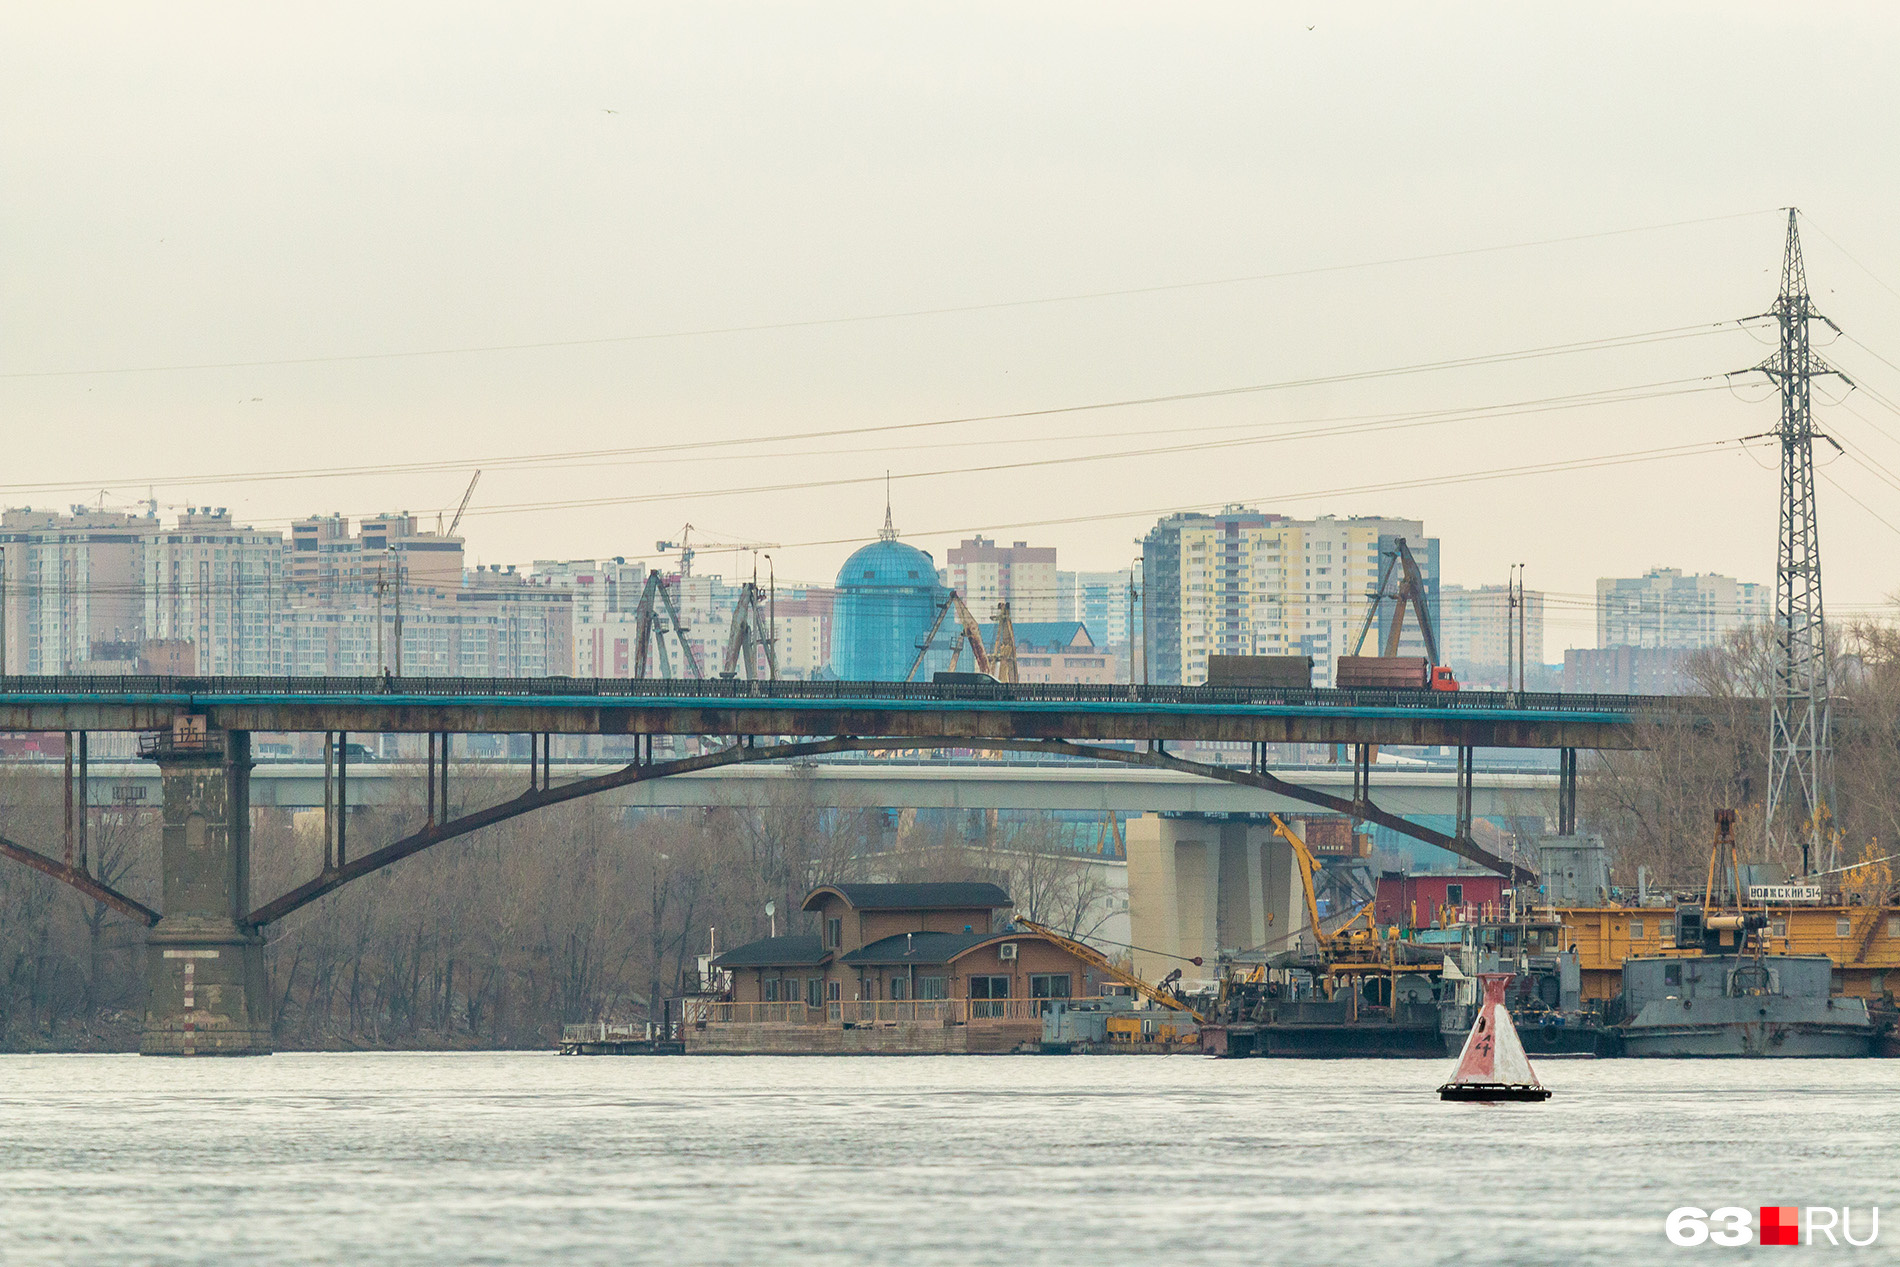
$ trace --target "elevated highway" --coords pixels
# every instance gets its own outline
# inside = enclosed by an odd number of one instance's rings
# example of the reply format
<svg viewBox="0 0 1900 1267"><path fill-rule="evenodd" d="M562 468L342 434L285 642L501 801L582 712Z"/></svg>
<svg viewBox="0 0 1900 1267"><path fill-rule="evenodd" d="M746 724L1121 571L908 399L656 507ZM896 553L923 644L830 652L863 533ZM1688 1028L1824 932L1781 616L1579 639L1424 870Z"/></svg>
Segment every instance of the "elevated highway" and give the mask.
<svg viewBox="0 0 1900 1267"><path fill-rule="evenodd" d="M1081 763L835 761L729 766L627 785L599 794L612 804L652 808L759 807L790 796L825 807L1204 814L1309 813L1311 806L1272 791L1211 780L1197 773ZM1373 766L1373 789L1382 807L1400 815L1446 817L1459 812L1457 772L1407 764ZM1476 771L1472 774L1472 812L1476 817L1549 813L1560 783L1556 772ZM250 771L250 805L302 810L323 809L327 784L322 762L261 760ZM150 761L92 762L86 796L94 807L158 805L163 797L159 769ZM418 803L427 769L421 762L376 759L350 767L350 804L380 806ZM1351 767L1335 766L1273 767L1275 776L1307 787L1349 796L1355 775ZM482 761L461 764L458 778L525 787L530 772L526 762ZM554 761L551 775L556 782L600 776L619 768L618 764ZM59 763L45 761L12 767L51 781L63 776Z"/></svg>

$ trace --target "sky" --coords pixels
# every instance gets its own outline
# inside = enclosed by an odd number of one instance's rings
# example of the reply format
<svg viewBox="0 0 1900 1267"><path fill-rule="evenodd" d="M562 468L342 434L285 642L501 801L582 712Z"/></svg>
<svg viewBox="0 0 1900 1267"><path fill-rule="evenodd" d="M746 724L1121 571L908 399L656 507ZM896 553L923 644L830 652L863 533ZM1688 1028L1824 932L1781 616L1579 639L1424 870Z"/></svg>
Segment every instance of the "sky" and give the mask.
<svg viewBox="0 0 1900 1267"><path fill-rule="evenodd" d="M1900 170L1890 160L1900 13L1885 5L815 4L327 5L11 5L0 16L0 505L220 506L263 528L316 512L453 514L474 469L483 471L461 530L474 560L644 557L691 522L702 541L769 543L778 580L825 582L891 511L903 537L937 556L970 532L1057 547L1063 569L1125 568L1158 514L1239 502L1288 514L1415 516L1440 540L1446 581L1501 584L1514 563L1548 598L1546 658L1592 643L1594 580L1664 565L1773 582L1776 458L1756 440L1777 418L1760 375L1728 376L1770 354L1771 330L1739 322L1774 302L1788 205L1799 206L1812 294L1848 337L1821 330L1816 346L1859 385L1821 384L1820 506L1829 615L1878 613L1900 587ZM701 554L699 569L750 574L750 553Z"/></svg>

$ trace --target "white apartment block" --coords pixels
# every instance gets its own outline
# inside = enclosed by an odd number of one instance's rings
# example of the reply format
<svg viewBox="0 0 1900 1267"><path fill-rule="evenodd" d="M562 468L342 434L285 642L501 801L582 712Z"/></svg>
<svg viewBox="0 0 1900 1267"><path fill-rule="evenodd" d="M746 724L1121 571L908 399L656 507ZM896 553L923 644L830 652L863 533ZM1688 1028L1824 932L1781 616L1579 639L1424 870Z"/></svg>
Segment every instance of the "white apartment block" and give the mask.
<svg viewBox="0 0 1900 1267"><path fill-rule="evenodd" d="M1208 654L1309 655L1313 657L1315 684L1330 685L1337 656L1350 654L1381 577L1383 551L1395 538L1406 538L1431 584L1436 581L1436 542L1425 538L1422 521L1365 516L1344 519L1328 516L1309 521L1279 520L1231 529L1218 520L1180 524L1180 621L1182 680L1190 685L1205 683ZM1401 654L1424 654L1415 619L1408 616ZM1384 618L1376 614L1363 653L1377 655Z"/></svg>
<svg viewBox="0 0 1900 1267"><path fill-rule="evenodd" d="M191 508L170 529L153 529L146 534L143 586L145 638L190 641L195 647L196 672L205 675L276 675L286 672L291 645L287 617L284 543L281 534L235 525L226 509Z"/></svg>
<svg viewBox="0 0 1900 1267"><path fill-rule="evenodd" d="M1597 641L1600 648L1619 646L1691 650L1717 645L1733 629L1770 620L1772 597L1769 587L1715 574L1686 574L1674 568L1655 568L1638 578L1600 578L1597 583Z"/></svg>
<svg viewBox="0 0 1900 1267"><path fill-rule="evenodd" d="M1009 602L1012 623L1050 622L1058 619L1060 606L1056 550L1051 547L1032 547L1020 541L1006 547L980 536L964 541L946 552L946 565L938 570L939 583L957 591L980 622L992 620L999 602Z"/></svg>

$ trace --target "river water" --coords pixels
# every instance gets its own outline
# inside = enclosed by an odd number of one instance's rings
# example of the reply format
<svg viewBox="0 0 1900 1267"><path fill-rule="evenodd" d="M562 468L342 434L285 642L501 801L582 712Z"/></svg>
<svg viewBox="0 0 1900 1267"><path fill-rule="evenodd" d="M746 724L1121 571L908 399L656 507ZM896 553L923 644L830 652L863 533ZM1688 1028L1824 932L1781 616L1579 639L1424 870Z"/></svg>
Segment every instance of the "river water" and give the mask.
<svg viewBox="0 0 1900 1267"><path fill-rule="evenodd" d="M1639 1263L1685 1254L1740 1262L1766 1250L1677 1249L1664 1238L1664 1219L1675 1206L1846 1205L1900 1217L1900 1061L1545 1061L1539 1071L1556 1095L1547 1105L1446 1106L1433 1095L1451 1061L1215 1061L1197 1057L581 1058L512 1054L285 1054L263 1059L178 1061L119 1056L0 1056L0 1263L597 1263L730 1264L1131 1263ZM1806 1253L1900 1262L1898 1226L1873 1249Z"/></svg>

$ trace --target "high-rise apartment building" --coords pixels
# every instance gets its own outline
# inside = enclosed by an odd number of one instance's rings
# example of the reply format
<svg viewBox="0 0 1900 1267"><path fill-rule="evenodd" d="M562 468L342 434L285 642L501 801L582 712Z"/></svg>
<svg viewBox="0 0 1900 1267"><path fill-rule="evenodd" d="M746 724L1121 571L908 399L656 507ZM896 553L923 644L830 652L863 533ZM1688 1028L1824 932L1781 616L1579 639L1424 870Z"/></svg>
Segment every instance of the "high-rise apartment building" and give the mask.
<svg viewBox="0 0 1900 1267"><path fill-rule="evenodd" d="M1383 567L1404 538L1418 563L1426 588L1425 603L1437 622L1438 542L1425 536L1421 521L1374 517L1292 519L1233 506L1217 515L1171 515L1147 535L1144 564L1149 574L1147 599L1155 682L1204 683L1209 654L1306 655L1313 657L1316 683L1330 684L1337 656L1353 653L1359 630L1373 612L1364 653L1375 655L1398 611L1393 596L1372 609ZM1424 655L1423 640L1415 618L1408 611L1399 646L1400 654Z"/></svg>
<svg viewBox="0 0 1900 1267"><path fill-rule="evenodd" d="M947 551L945 566L938 572L939 583L957 591L980 621L991 618L999 602L1009 602L1012 622L1042 622L1056 619L1059 608L1057 553L1053 547L1033 547L1021 541L1005 547L980 536L964 541Z"/></svg>
<svg viewBox="0 0 1900 1267"><path fill-rule="evenodd" d="M1440 651L1463 685L1505 689L1505 667L1518 662L1520 651L1516 615L1510 607L1510 588L1505 585L1470 587L1448 584L1440 586ZM1522 657L1530 667L1544 664L1544 595L1539 591L1525 591L1523 597Z"/></svg>
<svg viewBox="0 0 1900 1267"><path fill-rule="evenodd" d="M1118 571L1058 572L1057 620L1076 621L1086 626L1093 644L1100 649L1120 648L1124 654L1129 642L1131 597L1130 588L1131 568Z"/></svg>
<svg viewBox="0 0 1900 1267"><path fill-rule="evenodd" d="M170 528L147 529L143 585L145 638L191 641L197 673L207 675L274 675L286 672L293 640L288 630L284 546L282 535L235 524L225 508L191 508Z"/></svg>
<svg viewBox="0 0 1900 1267"><path fill-rule="evenodd" d="M1637 578L1602 578L1597 581L1597 643L1600 648L1619 646L1690 650L1717 645L1731 630L1769 620L1772 597L1769 587L1715 574L1686 574L1675 568L1656 568Z"/></svg>
<svg viewBox="0 0 1900 1267"><path fill-rule="evenodd" d="M1253 592L1251 531L1287 521L1285 516L1268 514L1235 505L1215 515L1193 512L1171 515L1159 521L1144 537L1141 565L1141 601L1137 619L1147 623L1138 655L1148 656L1147 678L1152 682L1174 684L1204 680L1207 654L1250 654L1252 647L1249 607Z"/></svg>
<svg viewBox="0 0 1900 1267"><path fill-rule="evenodd" d="M73 506L70 514L12 508L0 515L0 642L4 647L4 672L28 674L56 674L82 671L97 646L135 644L145 638L144 563L148 535L156 525L156 518Z"/></svg>

